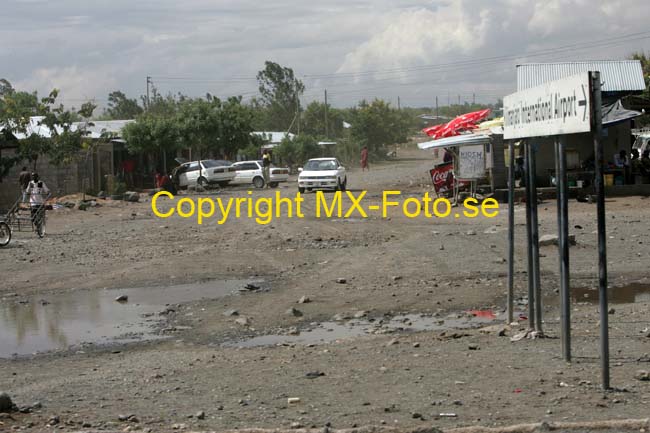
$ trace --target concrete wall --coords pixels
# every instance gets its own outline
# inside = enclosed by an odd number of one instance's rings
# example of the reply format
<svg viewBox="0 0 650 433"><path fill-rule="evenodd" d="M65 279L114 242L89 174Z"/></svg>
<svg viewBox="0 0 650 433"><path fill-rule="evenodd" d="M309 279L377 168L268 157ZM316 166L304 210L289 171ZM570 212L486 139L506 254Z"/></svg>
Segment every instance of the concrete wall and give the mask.
<svg viewBox="0 0 650 433"><path fill-rule="evenodd" d="M83 160L59 167L52 165L46 157L41 157L37 162L36 169L40 177L46 184L54 195L60 196L79 192L82 190L83 180L87 173L91 180L92 178L92 159L88 164ZM29 171L33 171L34 168L33 163L24 162L14 166L0 184L0 209L7 209L20 197L20 188L18 182L18 177L22 167L26 165ZM3 156L10 156L12 151L3 148ZM90 186L92 188L92 180Z"/></svg>

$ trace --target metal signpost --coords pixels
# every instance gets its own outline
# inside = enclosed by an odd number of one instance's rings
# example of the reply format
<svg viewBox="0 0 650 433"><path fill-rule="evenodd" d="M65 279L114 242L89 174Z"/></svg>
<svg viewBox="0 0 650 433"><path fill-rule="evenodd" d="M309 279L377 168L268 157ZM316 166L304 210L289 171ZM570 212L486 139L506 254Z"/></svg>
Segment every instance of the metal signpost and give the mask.
<svg viewBox="0 0 650 433"><path fill-rule="evenodd" d="M529 166L528 162L531 149L527 140L523 142L524 150L524 155L526 163L524 171L526 210L527 253L527 264L528 286L528 313L529 329L535 329L535 313L534 309L535 303L534 275L533 264L533 238L531 229L532 227L532 207L531 209L532 196L529 171Z"/></svg>
<svg viewBox="0 0 650 433"><path fill-rule="evenodd" d="M606 249L605 210L603 177L602 122L600 72L589 72L551 82L504 97L504 139L511 140L522 138L558 136L555 143L556 175L558 211L559 253L561 297L561 326L563 358L571 361L569 257L568 210L568 184L566 172L566 154L564 134L593 133L596 165L595 180L598 208L599 288L602 384L604 389L609 389L609 360ZM529 315L534 316L529 318L530 326L541 332L542 321L539 264L535 149L527 141L525 145L526 162L526 209L528 250ZM514 248L514 213L509 211L509 251ZM512 272L514 254L509 254L509 276ZM509 204L512 209L514 203L514 192L509 190ZM515 165L510 161L511 172Z"/></svg>
<svg viewBox="0 0 650 433"><path fill-rule="evenodd" d="M562 334L561 338L563 358L569 363L571 360L571 347L570 342L571 338L570 321L570 295L569 272L569 240L568 217L568 182L566 172L566 162L565 141L562 137L555 140L555 156L557 196L557 211L559 240L560 272L560 313Z"/></svg>
<svg viewBox="0 0 650 433"><path fill-rule="evenodd" d="M597 220L598 242L599 272L599 298L600 320L601 360L602 388L610 389L609 358L608 307L608 287L606 252L605 198L603 176L604 159L602 141L602 106L600 72L592 72L591 76L594 99L594 131L595 189L597 200Z"/></svg>
<svg viewBox="0 0 650 433"><path fill-rule="evenodd" d="M509 146L509 171L508 194L508 201L510 205L508 209L508 221L509 225L508 236L509 241L508 256L508 284L507 307L508 325L514 321L514 205L513 207L514 199L515 175L514 171L515 163L514 141L510 141Z"/></svg>
<svg viewBox="0 0 650 433"><path fill-rule="evenodd" d="M536 149L529 139L526 143L528 150L528 178L527 180L530 185L530 218L531 222L530 229L532 268L532 286L534 295L533 299L529 299L529 303L533 303L535 316L534 323L534 328L540 336L543 332L542 325L541 289L539 246L539 232L536 179Z"/></svg>

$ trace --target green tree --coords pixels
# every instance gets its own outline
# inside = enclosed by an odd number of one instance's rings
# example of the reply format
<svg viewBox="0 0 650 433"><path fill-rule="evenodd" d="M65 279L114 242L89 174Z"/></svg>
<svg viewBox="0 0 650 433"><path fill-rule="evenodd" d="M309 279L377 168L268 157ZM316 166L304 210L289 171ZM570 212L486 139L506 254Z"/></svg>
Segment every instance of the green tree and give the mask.
<svg viewBox="0 0 650 433"><path fill-rule="evenodd" d="M220 117L220 134L219 141L220 153L227 159L233 158L237 151L245 148L254 142L254 138L251 134L253 131L253 122L255 114L249 106L243 105L241 96L237 97L231 97L222 103Z"/></svg>
<svg viewBox="0 0 650 433"><path fill-rule="evenodd" d="M9 82L3 79L0 83L0 121L5 137L11 135L20 137L18 151L18 157L12 157L14 163L24 159L32 162L35 168L39 156L47 155L53 164L58 165L68 162L77 157L86 140L86 130L87 124L76 125L72 123L80 118L90 119L96 106L91 103L86 103L77 111L66 110L61 104L57 104L58 90L52 90L48 96L39 99L36 92L23 92L15 91ZM32 121L37 121L39 126L45 126L49 131L49 137L31 133L30 129ZM5 174L11 161L1 160L0 165Z"/></svg>
<svg viewBox="0 0 650 433"><path fill-rule="evenodd" d="M129 99L123 92L116 90L108 94L108 106L104 113L106 117L113 120L122 119L133 119L143 113L143 108L138 103L136 99Z"/></svg>
<svg viewBox="0 0 650 433"><path fill-rule="evenodd" d="M358 143L359 147L368 146L369 151L375 154L382 154L385 146L400 143L406 142L409 129L409 120L406 114L390 107L390 104L380 99L376 99L370 103L363 101L355 109L351 110L351 137Z"/></svg>
<svg viewBox="0 0 650 433"><path fill-rule="evenodd" d="M342 110L334 109L328 105L327 114L325 104L317 101L313 101L307 107L302 115L301 126L301 131L309 135L326 139L335 139L343 135L343 129L344 116ZM327 128L326 125L326 113L327 115Z"/></svg>
<svg viewBox="0 0 650 433"><path fill-rule="evenodd" d="M221 103L218 98L210 98L209 100L199 98L195 99L188 99L180 102L176 119L179 129L181 147L191 148L197 151L200 158L206 157L209 151L216 152L220 151L218 141L221 125L219 112Z"/></svg>
<svg viewBox="0 0 650 433"><path fill-rule="evenodd" d="M80 151L90 145L90 140L87 136L87 127L93 125L89 120L92 116L96 106L93 102L85 102L78 111L68 111L61 105L48 110L41 124L47 126L50 131L50 137L46 153L49 157L51 163L58 166L72 161L80 156ZM77 119L82 119L82 122L72 125Z"/></svg>
<svg viewBox="0 0 650 433"><path fill-rule="evenodd" d="M181 149L192 149L198 154L198 158L205 158L211 156L219 156L231 159L238 151L252 144L254 139L251 135L254 113L250 106L244 105L241 97L231 97L224 101L208 94L205 98L187 98L181 95L163 97L154 92L149 111L137 117L135 122L127 125L123 132L129 151L133 153L139 152L161 155L163 166L167 167L167 156Z"/></svg>
<svg viewBox="0 0 650 433"><path fill-rule="evenodd" d="M274 155L284 164L286 164L291 168L304 164L308 159L322 156L322 149L318 144L317 139L309 135L302 134L294 138L285 137L282 141L273 151Z"/></svg>
<svg viewBox="0 0 650 433"><path fill-rule="evenodd" d="M177 150L180 146L180 131L178 125L173 118L167 118L159 116L147 115L146 114L137 118L136 122L128 123L122 130L123 137L127 143L127 149L132 153L148 153L171 152Z"/></svg>
<svg viewBox="0 0 650 433"><path fill-rule="evenodd" d="M264 70L258 72L257 77L260 95L260 103L268 110L267 115L267 126L271 129L282 131L295 130L296 124L295 119L300 106L299 99L305 89L303 83L294 76L294 72L291 68L283 67L274 62L266 61Z"/></svg>

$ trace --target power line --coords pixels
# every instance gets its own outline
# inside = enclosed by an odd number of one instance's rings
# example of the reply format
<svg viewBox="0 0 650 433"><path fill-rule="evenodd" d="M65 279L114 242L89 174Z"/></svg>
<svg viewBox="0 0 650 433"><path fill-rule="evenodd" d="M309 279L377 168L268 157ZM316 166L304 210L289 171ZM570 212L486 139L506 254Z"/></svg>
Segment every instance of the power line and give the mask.
<svg viewBox="0 0 650 433"><path fill-rule="evenodd" d="M603 39L595 41L577 43L525 53L487 57L447 63L398 68L370 70L345 73L334 73L324 74L304 75L305 78L315 78L342 77L361 76L370 74L385 73L394 73L435 69L459 66L473 66L481 63L508 60L515 60L521 58L534 57L542 55L553 54L558 52L583 48L592 48L613 43L623 43L650 38L650 32L646 31L624 35L612 38Z"/></svg>

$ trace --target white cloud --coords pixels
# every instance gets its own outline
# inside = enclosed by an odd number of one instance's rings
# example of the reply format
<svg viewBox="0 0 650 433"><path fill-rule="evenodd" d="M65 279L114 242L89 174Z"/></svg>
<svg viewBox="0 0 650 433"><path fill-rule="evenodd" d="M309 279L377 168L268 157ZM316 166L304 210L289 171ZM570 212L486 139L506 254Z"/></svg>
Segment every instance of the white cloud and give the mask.
<svg viewBox="0 0 650 433"><path fill-rule="evenodd" d="M474 53L486 44L486 33L489 29L493 18L489 8L485 8L477 13L466 8L463 2L455 2L438 10L420 9L403 12L394 18L392 22L383 30L354 50L346 55L345 60L338 71L343 73L359 71L376 68L396 68L429 63L440 56Z"/></svg>
<svg viewBox="0 0 650 433"><path fill-rule="evenodd" d="M47 95L51 90L57 88L60 92L60 101L66 105L79 107L83 102L94 99L98 95L103 95L106 88L118 88L118 83L114 76L107 70L86 68L80 68L76 66L61 68L43 68L33 71L30 77L14 83L16 88L20 90L31 91L35 89L43 96Z"/></svg>
<svg viewBox="0 0 650 433"><path fill-rule="evenodd" d="M300 0L276 0L266 3L255 0L94 0L61 0L45 2L4 0L0 23L0 40L12 42L0 46L1 74L17 84L43 92L54 86L62 89L67 99L90 97L104 99L111 90L120 89L133 97L144 93L145 76L176 76L225 80L235 77L254 77L268 59L293 68L299 77L339 73L358 73L354 76L303 78L307 87L306 98L321 98L325 87L335 105L351 105L361 98L382 97L395 101L398 93L405 104L431 103L435 96L459 95L493 100L514 88L514 63L527 59L474 63L466 67L412 69L430 65L470 62L483 58L528 53L530 61L544 61L623 57L633 51L650 50L648 39L545 56L531 55L538 50L648 30L650 3L646 0L411 0L323 0L317 3ZM182 92L195 96L209 92L222 96L256 91L255 79L247 82L201 83L153 80L162 92ZM357 74L364 71L392 69L412 68L406 73Z"/></svg>

